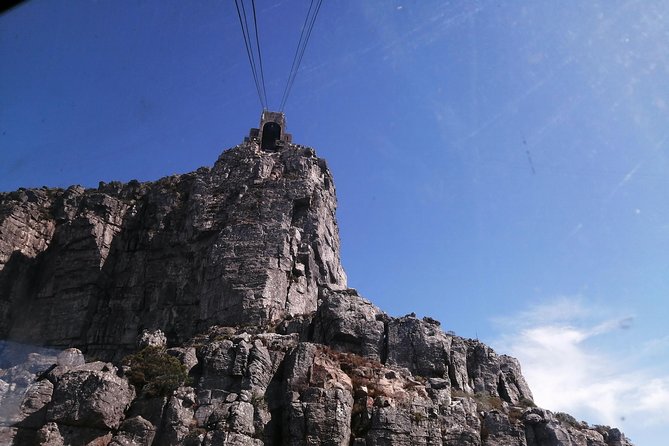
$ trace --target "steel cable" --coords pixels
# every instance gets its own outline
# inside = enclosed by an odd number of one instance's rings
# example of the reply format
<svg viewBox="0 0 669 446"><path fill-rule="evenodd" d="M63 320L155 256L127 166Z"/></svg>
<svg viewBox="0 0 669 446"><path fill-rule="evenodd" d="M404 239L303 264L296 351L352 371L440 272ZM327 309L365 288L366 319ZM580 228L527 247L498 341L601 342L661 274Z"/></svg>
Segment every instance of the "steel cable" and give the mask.
<svg viewBox="0 0 669 446"><path fill-rule="evenodd" d="M309 40L319 11L322 4L322 0L318 0L315 9L314 7L314 0L311 0L310 6L302 29L300 37L286 85L280 106L279 111L283 111L289 95L291 91Z"/></svg>
<svg viewBox="0 0 669 446"><path fill-rule="evenodd" d="M267 99L267 95L265 86L264 73L261 51L259 40L259 36L257 23L255 3L255 0L252 0L253 18L255 31L256 43L258 54L259 63L260 71L260 82L261 82L265 105L264 108L267 109L268 102Z"/></svg>
<svg viewBox="0 0 669 446"><path fill-rule="evenodd" d="M258 76L258 71L255 62L255 56L253 52L253 48L250 35L248 31L248 23L244 4L244 0L235 0L238 17L243 36L248 59L250 64L253 77L260 102L263 109L266 109L266 103ZM256 26L256 36L257 34L257 24L253 24ZM241 4L241 10L239 9ZM259 50L259 43L258 48Z"/></svg>

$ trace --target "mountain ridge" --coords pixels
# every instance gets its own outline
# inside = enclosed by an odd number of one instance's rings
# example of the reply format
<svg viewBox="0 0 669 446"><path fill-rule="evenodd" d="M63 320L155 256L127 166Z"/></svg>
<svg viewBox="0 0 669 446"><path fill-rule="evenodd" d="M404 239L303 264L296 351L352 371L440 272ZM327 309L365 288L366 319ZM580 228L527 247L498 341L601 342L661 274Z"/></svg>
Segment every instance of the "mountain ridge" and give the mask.
<svg viewBox="0 0 669 446"><path fill-rule="evenodd" d="M0 374L0 439L9 444L76 445L243 445L276 444L399 445L410 444L542 446L546 445L621 446L632 445L616 428L594 426L536 407L517 360L497 353L478 341L445 333L434 318L391 317L348 287L340 258L334 182L326 163L310 148L286 142L267 151L252 139L223 153L212 167L145 183L101 183L98 188L32 189L0 194L0 336L4 339L64 350L21 355L16 344L4 344ZM171 367L169 385L149 373L151 354L158 358L158 369Z"/></svg>

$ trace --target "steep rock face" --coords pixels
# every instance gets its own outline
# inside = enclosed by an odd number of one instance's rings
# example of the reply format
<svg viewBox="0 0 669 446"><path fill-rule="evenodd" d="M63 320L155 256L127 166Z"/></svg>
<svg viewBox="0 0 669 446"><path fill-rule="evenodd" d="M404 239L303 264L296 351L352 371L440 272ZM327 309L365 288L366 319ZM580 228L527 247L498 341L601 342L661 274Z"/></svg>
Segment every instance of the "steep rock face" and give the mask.
<svg viewBox="0 0 669 446"><path fill-rule="evenodd" d="M340 351L351 352L393 366L405 368L417 376L443 379L449 386L462 391L482 393L516 404L532 400L532 394L520 370L520 366L516 359L505 355L498 355L489 347L477 341L468 340L442 332L439 321L427 317L421 320L412 315L396 318L390 317L368 301L358 296L354 290L325 291L320 307L314 316L315 339Z"/></svg>
<svg viewBox="0 0 669 446"><path fill-rule="evenodd" d="M339 260L339 239L335 216L336 200L331 175L323 161L315 157L313 150L295 145L276 153L261 152L254 143L247 143L223 153L212 169L201 168L194 173L166 178L153 183L103 184L93 191L74 186L66 190L24 190L0 195L0 336L29 343L66 347L76 346L103 357L112 358L115 351L133 346L136 335L146 328L161 328L172 342L181 341L213 324L262 324L291 316L315 311L319 287L344 288L347 281Z"/></svg>

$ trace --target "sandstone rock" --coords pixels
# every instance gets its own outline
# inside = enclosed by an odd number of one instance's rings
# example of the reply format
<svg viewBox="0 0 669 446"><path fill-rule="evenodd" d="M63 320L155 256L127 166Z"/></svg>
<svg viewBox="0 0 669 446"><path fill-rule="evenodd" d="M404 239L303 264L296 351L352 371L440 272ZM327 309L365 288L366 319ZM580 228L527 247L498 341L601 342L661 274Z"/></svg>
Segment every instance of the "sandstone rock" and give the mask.
<svg viewBox="0 0 669 446"><path fill-rule="evenodd" d="M355 353L381 361L385 359L385 326L384 321L388 317L370 302L357 296L353 290L340 291L322 290L322 300L314 319L314 340L331 346L339 350Z"/></svg>
<svg viewBox="0 0 669 446"><path fill-rule="evenodd" d="M44 378L48 371L55 366L55 356L36 354L28 354L24 363L17 364L7 369L0 369L0 426L8 427L1 434L4 444L10 444L13 437L18 444L27 444L33 441L34 434L31 430L37 429L43 425L45 421L46 406L52 398L53 384Z"/></svg>
<svg viewBox="0 0 669 446"><path fill-rule="evenodd" d="M0 429L0 434L17 445L46 444L180 445L233 444L314 444L544 446L568 444L575 446L629 446L630 442L615 429L600 427L592 428L569 417L537 408L523 409L505 402L501 394L493 395L484 388L480 393L453 387L448 368L452 362L447 358L440 374L447 370L446 376L425 377L414 375L409 368L380 362L374 353L363 355L315 343L299 342L298 336L269 333L250 334L244 329L214 327L198 341L198 347L177 347L173 354L195 348L200 364L195 370L199 378L195 388L181 387L168 398L135 398L123 421L123 404L113 402L123 391L118 389L117 369L111 363L95 362L70 367L58 366L48 375L55 383L52 403L48 401L50 380L34 381L44 360L32 355L30 365L16 365L5 377L14 376L21 382L31 382L20 400L22 427ZM509 359L481 347L474 341L463 340L462 345L482 349L482 359L470 359L472 377L490 376L504 380L504 364L514 364ZM408 332L418 344L441 338L434 323L409 317L399 319L398 325L413 326ZM50 422L25 422L46 409ZM453 357L452 345L461 338L452 337L451 348L443 351ZM5 382L0 388L6 394L14 384ZM464 378L475 383L466 370L457 370ZM100 410L99 399L111 404ZM357 344L351 348L360 353Z"/></svg>
<svg viewBox="0 0 669 446"><path fill-rule="evenodd" d="M458 445L469 446L479 445L481 441L480 439L481 425L479 417L476 410L476 404L471 398L457 397L452 400L448 410L448 414L442 428L442 438L444 446L452 444Z"/></svg>
<svg viewBox="0 0 669 446"><path fill-rule="evenodd" d="M155 330L151 331L147 330L143 330L141 334L138 336L137 343L138 348L142 349L149 346L154 347L163 347L167 344L167 339L164 333L160 330Z"/></svg>
<svg viewBox="0 0 669 446"><path fill-rule="evenodd" d="M368 443L375 445L389 444L396 445L411 445L411 415L408 411L398 410L398 407L387 406L385 407L376 407L373 413L371 427L367 435Z"/></svg>
<svg viewBox="0 0 669 446"><path fill-rule="evenodd" d="M46 415L46 406L51 400L54 387L50 381L46 380L43 380L31 383L28 387L25 393L18 412L16 425L20 427L38 429L45 423Z"/></svg>
<svg viewBox="0 0 669 446"><path fill-rule="evenodd" d="M615 428L606 427L602 427L601 430L604 431L604 438L608 446L631 446L630 441L626 437L619 429Z"/></svg>
<svg viewBox="0 0 669 446"><path fill-rule="evenodd" d="M162 397L140 398L142 397L134 399L127 413L127 418L132 418L141 417L157 428L157 427L161 426L168 398Z"/></svg>
<svg viewBox="0 0 669 446"><path fill-rule="evenodd" d="M10 445L14 443L14 440L18 432L18 428L0 425L0 444L6 445Z"/></svg>
<svg viewBox="0 0 669 446"><path fill-rule="evenodd" d="M515 404L523 400L532 401L532 394L520 371L520 366L517 360L505 355L498 356L491 348L477 341L470 341L467 352L467 367L470 383L476 392L484 392L501 398L510 403Z"/></svg>
<svg viewBox="0 0 669 446"><path fill-rule="evenodd" d="M482 420L481 435L483 444L488 445L523 446L527 446L525 433L523 424L517 420L512 419L503 413L496 411L491 411L486 413Z"/></svg>
<svg viewBox="0 0 669 446"><path fill-rule="evenodd" d="M57 424L53 422L49 422L42 427L37 433L36 440L40 446L65 446L64 440L65 441L60 432Z"/></svg>
<svg viewBox="0 0 669 446"><path fill-rule="evenodd" d="M198 361L196 353L196 349L192 347L188 348L182 348L177 347L173 348L167 349L167 353L175 357L185 366L187 371L192 370L198 363Z"/></svg>
<svg viewBox="0 0 669 446"><path fill-rule="evenodd" d="M245 435L233 432L221 431L212 431L207 434L204 441L204 446L215 446L219 445L230 446L260 446L263 444L260 440L249 437Z"/></svg>
<svg viewBox="0 0 669 446"><path fill-rule="evenodd" d="M127 381L109 372L78 370L64 373L55 386L53 393L53 400L47 411L47 419L61 424L75 426L84 426L102 429L117 429L134 396L134 391Z"/></svg>
<svg viewBox="0 0 669 446"><path fill-rule="evenodd" d="M140 416L125 419L121 425L118 433L114 436L108 446L150 446L154 440L156 427Z"/></svg>
<svg viewBox="0 0 669 446"><path fill-rule="evenodd" d="M145 183L100 183L99 188L37 189L0 194L0 337L65 348L62 352L40 350L30 354L16 344L0 343L0 444L27 445L291 445L316 444L337 445L571 446L628 446L632 445L616 428L589 425L562 414L535 407L517 361L478 342L443 331L440 322L428 317L391 317L346 286L346 278L340 263L334 187L327 165L308 148L289 143L272 152L261 151L252 139L222 154L213 167ZM184 364L189 373L188 384L157 398L146 392L136 396L118 360L138 347L156 346ZM85 363L83 354L73 345L102 360ZM155 367L169 376L167 368Z"/></svg>
<svg viewBox="0 0 669 446"><path fill-rule="evenodd" d="M388 364L401 366L409 368L415 374L426 377L439 377L444 378L448 377L448 361L451 339L442 332L437 326L418 319L412 316L391 319L388 324Z"/></svg>
<svg viewBox="0 0 669 446"><path fill-rule="evenodd" d="M28 190L0 195L0 289L9 291L0 295L0 328L3 336L27 342L67 347L73 344L105 359L116 359L133 348L141 329L160 329L176 338L169 341L177 344L213 324L262 324L280 321L284 316L310 313L316 310L319 287L344 288L347 280L340 263L338 231L334 214L336 206L332 177L324 162L315 157L312 150L292 145L279 152L263 152L251 141L223 153L213 168L161 179L153 183L101 184L98 189Z"/></svg>
<svg viewBox="0 0 669 446"><path fill-rule="evenodd" d="M59 353L57 357L57 365L63 367L73 367L80 366L85 364L85 360L84 356L80 350L75 348L69 348Z"/></svg>
<svg viewBox="0 0 669 446"><path fill-rule="evenodd" d="M178 445L190 434L190 428L196 424L194 417L196 402L196 397L194 389L190 387L180 387L170 399L165 409L165 413L162 424L158 444L165 445Z"/></svg>
<svg viewBox="0 0 669 446"><path fill-rule="evenodd" d="M84 427L62 425L51 422L43 426L36 434L34 439L27 442L20 441L18 445L23 445L36 444L40 446L107 446L112 439L112 434L108 431Z"/></svg>
<svg viewBox="0 0 669 446"><path fill-rule="evenodd" d="M290 405L287 411L287 439L289 444L318 444L341 445L348 444L350 437L350 420L353 403L351 379L340 368L336 362L326 355L314 344L300 343L286 360L286 393L290 400Z"/></svg>

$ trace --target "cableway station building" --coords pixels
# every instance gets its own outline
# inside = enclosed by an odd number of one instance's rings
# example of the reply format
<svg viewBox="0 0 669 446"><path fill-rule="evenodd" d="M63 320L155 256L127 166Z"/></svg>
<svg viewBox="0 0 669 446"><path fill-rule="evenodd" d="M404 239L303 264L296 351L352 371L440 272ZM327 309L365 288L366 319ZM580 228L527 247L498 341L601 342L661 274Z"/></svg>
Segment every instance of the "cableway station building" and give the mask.
<svg viewBox="0 0 669 446"><path fill-rule="evenodd" d="M255 141L259 143L261 150L270 151L275 151L287 144L292 142L292 135L285 132L285 114L281 112L275 112L264 110L262 113L259 128L252 128L248 136L244 141Z"/></svg>

